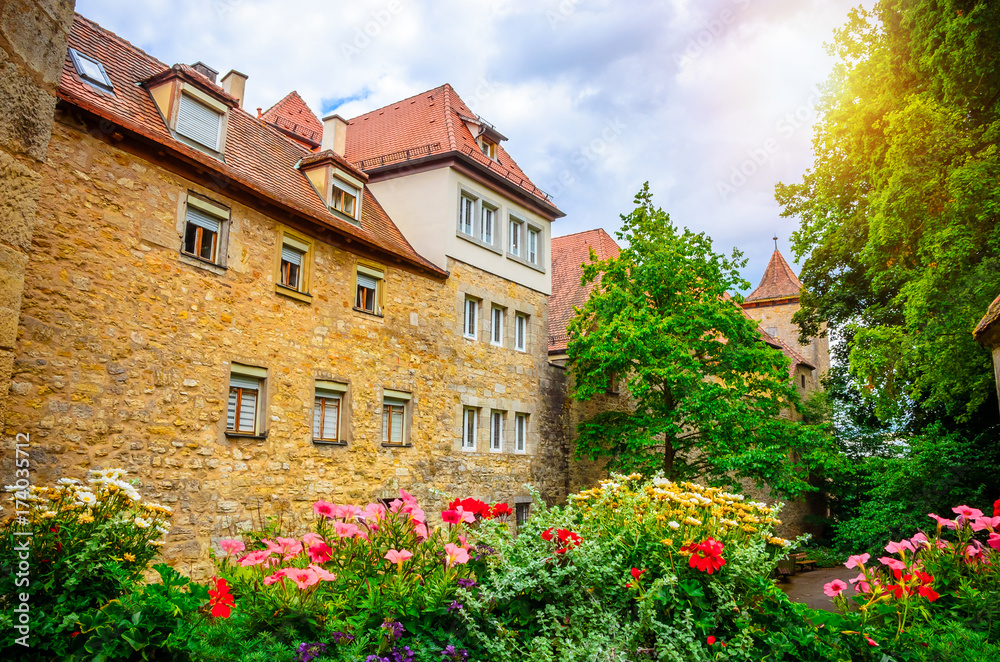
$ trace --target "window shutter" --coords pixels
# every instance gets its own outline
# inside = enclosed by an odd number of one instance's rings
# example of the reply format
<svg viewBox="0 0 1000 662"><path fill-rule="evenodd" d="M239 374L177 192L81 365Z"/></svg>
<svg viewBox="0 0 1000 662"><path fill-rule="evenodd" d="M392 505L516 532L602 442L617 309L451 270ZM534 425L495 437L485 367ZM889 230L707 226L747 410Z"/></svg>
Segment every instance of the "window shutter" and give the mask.
<svg viewBox="0 0 1000 662"><path fill-rule="evenodd" d="M295 249L283 245L281 254L282 260L297 266L301 266L303 253Z"/></svg>
<svg viewBox="0 0 1000 662"><path fill-rule="evenodd" d="M256 415L257 392L245 390L241 395L241 409L239 413L240 421L240 431L249 432L255 431Z"/></svg>
<svg viewBox="0 0 1000 662"><path fill-rule="evenodd" d="M337 439L337 430L338 424L340 398L330 398L326 400L323 433L323 438L328 439Z"/></svg>
<svg viewBox="0 0 1000 662"><path fill-rule="evenodd" d="M391 443L402 443L403 421L403 411L401 407L394 407L392 411L392 430Z"/></svg>
<svg viewBox="0 0 1000 662"><path fill-rule="evenodd" d="M235 430L237 398L237 392L231 388L229 398L227 417L227 430Z"/></svg>
<svg viewBox="0 0 1000 662"><path fill-rule="evenodd" d="M322 400L320 396L315 397L314 409L313 438L317 439L323 438L322 434L321 423L323 419L322 404Z"/></svg>
<svg viewBox="0 0 1000 662"><path fill-rule="evenodd" d="M189 205L187 207L187 222L191 224L205 229L214 232L218 233L220 225L219 220Z"/></svg>
<svg viewBox="0 0 1000 662"><path fill-rule="evenodd" d="M357 282L358 286L373 290L377 290L377 280L369 275L358 272L357 277Z"/></svg>
<svg viewBox="0 0 1000 662"><path fill-rule="evenodd" d="M189 96L182 94L180 100L176 129L178 133L212 149L218 150L221 124L223 115L194 100Z"/></svg>
<svg viewBox="0 0 1000 662"><path fill-rule="evenodd" d="M232 374L230 380L230 386L238 388L252 389L256 390L260 388L260 380L250 377L245 377L240 375Z"/></svg>

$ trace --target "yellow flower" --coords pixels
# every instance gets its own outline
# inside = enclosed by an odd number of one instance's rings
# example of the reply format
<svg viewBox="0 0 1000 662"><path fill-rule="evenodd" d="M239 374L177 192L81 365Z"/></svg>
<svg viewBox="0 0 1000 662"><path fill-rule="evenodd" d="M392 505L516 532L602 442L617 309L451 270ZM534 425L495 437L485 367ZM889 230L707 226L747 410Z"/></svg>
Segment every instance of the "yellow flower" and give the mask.
<svg viewBox="0 0 1000 662"><path fill-rule="evenodd" d="M135 558L133 554L129 553L125 553L123 556L124 560L130 562L135 562Z"/></svg>
<svg viewBox="0 0 1000 662"><path fill-rule="evenodd" d="M80 524L88 524L94 522L94 517L89 514L81 514L78 518L77 522Z"/></svg>

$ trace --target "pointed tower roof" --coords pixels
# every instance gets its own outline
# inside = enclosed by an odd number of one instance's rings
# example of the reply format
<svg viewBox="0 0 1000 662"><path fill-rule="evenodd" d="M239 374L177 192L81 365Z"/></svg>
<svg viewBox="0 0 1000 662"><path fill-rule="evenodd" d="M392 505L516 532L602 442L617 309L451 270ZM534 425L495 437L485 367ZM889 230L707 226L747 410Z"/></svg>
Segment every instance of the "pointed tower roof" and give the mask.
<svg viewBox="0 0 1000 662"><path fill-rule="evenodd" d="M745 303L769 301L777 299L798 299L802 284L776 246L768 265L757 288L744 299Z"/></svg>

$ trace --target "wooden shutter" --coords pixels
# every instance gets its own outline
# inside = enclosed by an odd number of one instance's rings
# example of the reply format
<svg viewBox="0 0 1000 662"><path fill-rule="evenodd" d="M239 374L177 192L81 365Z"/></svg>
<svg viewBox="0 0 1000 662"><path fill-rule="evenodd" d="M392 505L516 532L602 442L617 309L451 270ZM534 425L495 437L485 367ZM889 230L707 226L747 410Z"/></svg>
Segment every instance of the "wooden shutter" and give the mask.
<svg viewBox="0 0 1000 662"><path fill-rule="evenodd" d="M214 150L218 150L220 132L223 115L203 104L196 101L187 95L181 94L176 129L178 133Z"/></svg>

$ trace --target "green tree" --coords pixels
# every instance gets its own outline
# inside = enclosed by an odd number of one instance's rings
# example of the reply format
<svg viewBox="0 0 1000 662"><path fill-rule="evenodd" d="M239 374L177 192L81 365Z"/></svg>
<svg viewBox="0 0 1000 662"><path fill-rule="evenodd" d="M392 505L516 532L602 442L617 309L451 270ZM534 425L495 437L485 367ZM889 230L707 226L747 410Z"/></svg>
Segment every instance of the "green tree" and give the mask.
<svg viewBox="0 0 1000 662"><path fill-rule="evenodd" d="M617 258L601 261L592 253L590 263L584 265L582 283L594 283L589 299L569 325L568 358L574 381L574 397L583 401L605 392L612 374L625 379L634 404L628 411L603 411L578 426L577 456L611 459L612 467L649 474L661 470L672 480L702 476L729 482L732 475L764 481L790 494L809 488L806 469L820 460L823 436L813 427L781 418L782 410L798 407L797 394L789 379L789 359L763 342L756 325L727 293L749 287L737 270L746 264L737 250L728 258L713 252L710 237L674 227L666 213L654 207L647 183L635 199L636 208L626 216L618 237L628 243Z"/></svg>
<svg viewBox="0 0 1000 662"><path fill-rule="evenodd" d="M941 422L972 437L998 422L989 355L970 335L1000 285L1000 3L977 0L882 0L871 12L855 9L829 49L840 58L825 88L813 145L815 164L799 184L777 185L776 196L785 214L802 220L793 242L797 260L807 256L800 276L805 288L796 320L804 336L815 335L824 320L840 339L835 356L850 369L849 383L874 409L876 416L889 431L918 433Z"/></svg>

